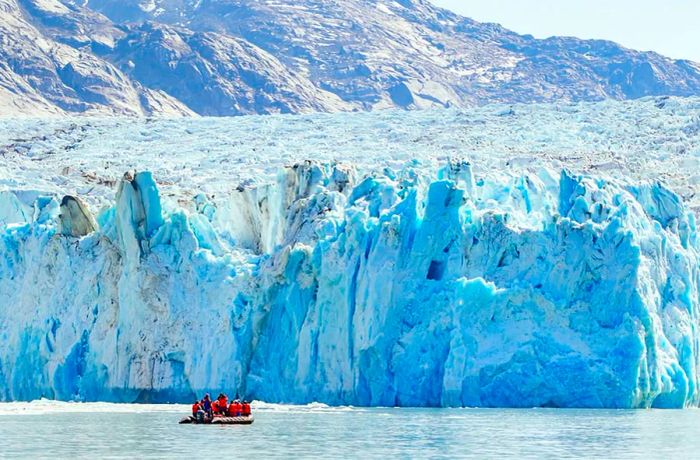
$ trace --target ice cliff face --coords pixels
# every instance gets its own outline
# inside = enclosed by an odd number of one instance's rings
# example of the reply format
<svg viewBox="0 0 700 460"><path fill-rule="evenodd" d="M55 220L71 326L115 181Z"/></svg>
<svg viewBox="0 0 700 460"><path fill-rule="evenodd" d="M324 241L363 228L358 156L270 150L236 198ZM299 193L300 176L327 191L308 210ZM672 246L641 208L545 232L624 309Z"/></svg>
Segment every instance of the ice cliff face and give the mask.
<svg viewBox="0 0 700 460"><path fill-rule="evenodd" d="M700 403L699 372L700 247L695 218L679 197L660 184L632 184L543 169L537 174L475 176L468 162L451 162L434 175L411 167L369 175L341 165L304 163L281 171L271 186L241 187L224 203L215 204L202 194L181 207L163 208L154 176L146 172L126 174L119 184L116 202L94 219L79 199L25 191L0 193L0 399L52 398L121 401L188 401L196 392L223 390L269 401L367 405L619 407L683 407Z"/></svg>

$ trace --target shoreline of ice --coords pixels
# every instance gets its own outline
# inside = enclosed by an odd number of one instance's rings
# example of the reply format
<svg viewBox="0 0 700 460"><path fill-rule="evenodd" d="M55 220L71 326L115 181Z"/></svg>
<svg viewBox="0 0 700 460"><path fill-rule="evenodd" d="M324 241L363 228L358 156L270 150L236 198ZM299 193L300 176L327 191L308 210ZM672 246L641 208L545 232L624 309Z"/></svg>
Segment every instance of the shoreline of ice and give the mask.
<svg viewBox="0 0 700 460"><path fill-rule="evenodd" d="M157 404L123 403L62 401L42 399L33 401L21 402L0 402L0 416L31 416L65 414L109 413L118 414L136 414L169 413L180 415L189 413L191 405L165 403ZM588 412L592 409L557 409L536 407L504 409L500 408L485 408L471 407L455 408L393 407L378 406L374 407L332 406L322 403L311 403L304 405L267 403L260 401L252 401L251 405L255 414L262 413L319 413L340 414L350 412L359 413L371 411L385 411L426 409L450 411L459 414L463 411L491 411L518 410L544 412L562 410L577 412ZM593 409L602 412L621 412L653 411L660 410L665 412L669 409ZM696 407L690 407L683 410L700 410Z"/></svg>
<svg viewBox="0 0 700 460"><path fill-rule="evenodd" d="M64 413L165 413L188 414L192 407L186 404L168 403L151 404L133 403L89 402L49 400L44 398L39 400L29 401L0 402L0 416L7 415L46 415ZM365 407L339 406L332 406L322 403L311 403L303 405L269 403L261 401L252 401L251 406L255 412L294 412L298 413L319 412L332 412L363 411L369 409ZM391 408L376 408L380 409L393 409Z"/></svg>

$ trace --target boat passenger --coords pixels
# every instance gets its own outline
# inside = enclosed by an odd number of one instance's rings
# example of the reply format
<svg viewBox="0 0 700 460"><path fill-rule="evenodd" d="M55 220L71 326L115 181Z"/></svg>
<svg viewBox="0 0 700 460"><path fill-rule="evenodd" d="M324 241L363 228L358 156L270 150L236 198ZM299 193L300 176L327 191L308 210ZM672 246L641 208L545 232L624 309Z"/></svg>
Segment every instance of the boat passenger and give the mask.
<svg viewBox="0 0 700 460"><path fill-rule="evenodd" d="M200 402L201 401L195 401L195 402L192 406L192 415L196 417L196 415L201 409L202 411L202 406Z"/></svg>
<svg viewBox="0 0 700 460"><path fill-rule="evenodd" d="M229 407L229 412L230 416L235 417L240 417L242 413L242 406L239 400L237 399L233 401Z"/></svg>
<svg viewBox="0 0 700 460"><path fill-rule="evenodd" d="M212 402L209 394L207 392L204 397L201 404L204 411L210 418L214 415L213 414Z"/></svg>
<svg viewBox="0 0 700 460"><path fill-rule="evenodd" d="M228 407L228 399L226 395L222 393L218 396L217 401L216 401L219 408L220 413L223 415L227 415Z"/></svg>
<svg viewBox="0 0 700 460"><path fill-rule="evenodd" d="M219 404L219 400L217 399L212 402L212 411L214 416L221 415L222 415L222 411L223 412Z"/></svg>
<svg viewBox="0 0 700 460"><path fill-rule="evenodd" d="M249 402L245 401L243 401L242 406L241 415L246 417L251 415L251 407Z"/></svg>
<svg viewBox="0 0 700 460"><path fill-rule="evenodd" d="M239 411L240 413L240 405L238 404L238 400L234 400L228 407L228 410L229 416L234 417L238 417L240 416Z"/></svg>

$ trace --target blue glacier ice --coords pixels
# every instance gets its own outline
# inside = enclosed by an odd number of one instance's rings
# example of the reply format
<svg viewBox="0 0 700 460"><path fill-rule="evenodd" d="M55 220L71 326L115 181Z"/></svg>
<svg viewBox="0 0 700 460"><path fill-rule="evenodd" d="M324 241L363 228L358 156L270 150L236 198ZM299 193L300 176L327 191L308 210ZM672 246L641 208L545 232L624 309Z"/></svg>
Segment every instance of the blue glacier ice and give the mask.
<svg viewBox="0 0 700 460"><path fill-rule="evenodd" d="M165 205L154 173L126 173L112 205L93 217L79 198L28 190L0 191L0 400L47 398L135 402L189 401L196 392L224 390L271 402L400 406L601 407L628 408L697 406L700 402L700 247L695 216L680 197L660 183L635 183L544 168L530 173L492 172L477 176L467 161L449 161L437 172L416 165L368 173L343 164L307 162L281 170L273 183L240 187L221 204L199 195Z"/></svg>

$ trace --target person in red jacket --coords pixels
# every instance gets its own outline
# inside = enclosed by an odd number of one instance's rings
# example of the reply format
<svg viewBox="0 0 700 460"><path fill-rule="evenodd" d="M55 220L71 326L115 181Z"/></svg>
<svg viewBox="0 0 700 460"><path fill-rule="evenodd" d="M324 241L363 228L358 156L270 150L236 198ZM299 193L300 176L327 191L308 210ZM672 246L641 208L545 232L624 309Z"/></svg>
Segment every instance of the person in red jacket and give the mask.
<svg viewBox="0 0 700 460"><path fill-rule="evenodd" d="M228 399L226 395L222 393L218 396L217 401L220 412L223 415L231 415L227 413L228 411Z"/></svg>
<svg viewBox="0 0 700 460"><path fill-rule="evenodd" d="M236 417L236 401L231 401L231 404L229 404L228 409L228 416L231 417Z"/></svg>
<svg viewBox="0 0 700 460"><path fill-rule="evenodd" d="M211 405L212 409L213 416L217 416L221 415L221 408L220 408L218 399L216 400L214 400Z"/></svg>
<svg viewBox="0 0 700 460"><path fill-rule="evenodd" d="M202 407L199 401L195 401L195 402L192 406L192 415L196 417L197 413L201 410L202 410Z"/></svg>
<svg viewBox="0 0 700 460"><path fill-rule="evenodd" d="M240 402L236 399L230 404L229 409L229 415L232 417L240 417L242 412L242 406Z"/></svg>
<svg viewBox="0 0 700 460"><path fill-rule="evenodd" d="M245 401L243 401L241 415L246 417L251 415L251 407L249 402Z"/></svg>

